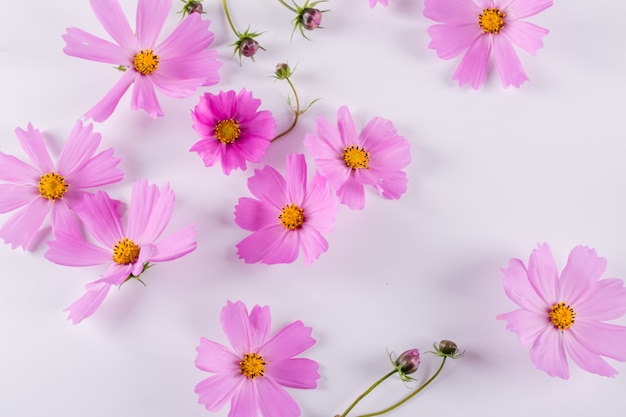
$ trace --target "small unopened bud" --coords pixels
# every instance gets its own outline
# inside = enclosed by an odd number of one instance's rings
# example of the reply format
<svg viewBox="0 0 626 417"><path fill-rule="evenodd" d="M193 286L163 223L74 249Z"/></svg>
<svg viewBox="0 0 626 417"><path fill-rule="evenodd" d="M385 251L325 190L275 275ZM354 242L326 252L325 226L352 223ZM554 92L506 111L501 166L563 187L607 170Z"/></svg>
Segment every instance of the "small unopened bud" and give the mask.
<svg viewBox="0 0 626 417"><path fill-rule="evenodd" d="M198 13L202 14L203 12L203 7L200 1L189 1L187 5L186 4L186 9L188 14L194 13Z"/></svg>
<svg viewBox="0 0 626 417"><path fill-rule="evenodd" d="M444 354L447 355L452 356L456 354L458 350L457 344L449 340L441 340L439 344L439 351Z"/></svg>
<svg viewBox="0 0 626 417"><path fill-rule="evenodd" d="M411 374L417 371L420 363L420 354L418 349L411 349L404 352L396 359L395 363L400 372L404 374Z"/></svg>
<svg viewBox="0 0 626 417"><path fill-rule="evenodd" d="M306 8L301 12L300 19L301 23L304 28L308 30L313 30L317 28L321 25L322 17L322 13L319 9L311 8Z"/></svg>
<svg viewBox="0 0 626 417"><path fill-rule="evenodd" d="M244 38L241 42L240 47L241 55L245 56L246 57L253 57L259 49L259 45L257 41L251 38Z"/></svg>
<svg viewBox="0 0 626 417"><path fill-rule="evenodd" d="M280 63L276 65L275 75L277 79L284 79L288 78L291 74L291 71L289 65L285 63Z"/></svg>

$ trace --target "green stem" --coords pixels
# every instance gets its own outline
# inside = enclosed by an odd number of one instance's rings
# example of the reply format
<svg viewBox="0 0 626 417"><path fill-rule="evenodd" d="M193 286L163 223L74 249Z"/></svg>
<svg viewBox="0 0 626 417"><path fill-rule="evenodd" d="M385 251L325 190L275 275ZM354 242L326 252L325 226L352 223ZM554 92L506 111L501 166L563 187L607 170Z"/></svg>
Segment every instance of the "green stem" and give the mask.
<svg viewBox="0 0 626 417"><path fill-rule="evenodd" d="M291 132L295 127L298 121L300 114L300 103L298 95L294 86L290 79L287 76L286 80L290 86L294 94L296 103L295 116L293 122L290 127L272 139L271 142L273 142Z"/></svg>
<svg viewBox="0 0 626 417"><path fill-rule="evenodd" d="M230 27L235 34L238 38L242 35L238 32L233 23L230 15L227 3L227 0L223 0L223 5L226 17Z"/></svg>
<svg viewBox="0 0 626 417"><path fill-rule="evenodd" d="M371 417L381 415L390 411L398 407L406 402L416 395L431 383L439 374L443 368L447 358L447 356L444 356L442 362L440 366L434 375L422 385L410 394L400 401L393 405L383 410L374 413L366 414L357 417Z"/></svg>
<svg viewBox="0 0 626 417"><path fill-rule="evenodd" d="M289 9L295 13L298 13L298 11L292 7L288 5L285 1L281 0L278 0L279 2Z"/></svg>
<svg viewBox="0 0 626 417"><path fill-rule="evenodd" d="M347 415L357 404L359 402L374 389L385 380L394 374L398 372L398 370L394 369L387 374L382 377L373 384L365 391L358 397L350 405L339 417L346 417Z"/></svg>

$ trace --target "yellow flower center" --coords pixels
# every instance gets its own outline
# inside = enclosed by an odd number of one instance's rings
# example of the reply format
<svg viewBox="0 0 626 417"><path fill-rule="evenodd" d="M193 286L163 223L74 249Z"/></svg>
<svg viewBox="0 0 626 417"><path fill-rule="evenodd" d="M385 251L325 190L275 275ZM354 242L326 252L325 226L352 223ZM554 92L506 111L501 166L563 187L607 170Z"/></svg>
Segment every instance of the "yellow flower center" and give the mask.
<svg viewBox="0 0 626 417"><path fill-rule="evenodd" d="M249 379L253 379L259 376L264 376L265 368L267 364L261 356L256 353L250 354L245 354L243 358L239 363L241 373Z"/></svg>
<svg viewBox="0 0 626 417"><path fill-rule="evenodd" d="M238 139L241 132L238 122L232 119L228 119L226 120L222 120L217 123L215 129L215 135L219 141L225 144L231 144Z"/></svg>
<svg viewBox="0 0 626 417"><path fill-rule="evenodd" d="M553 325L560 330L568 329L575 323L576 313L570 305L566 305L564 302L560 302L553 305L549 313L549 317Z"/></svg>
<svg viewBox="0 0 626 417"><path fill-rule="evenodd" d="M54 201L63 197L67 190L70 185L65 182L64 177L56 173L53 172L42 175L38 184L39 192L41 196L50 200L50 201Z"/></svg>
<svg viewBox="0 0 626 417"><path fill-rule="evenodd" d="M159 56L155 54L153 50L142 50L134 56L134 67L137 71L143 75L147 75L151 74L157 70L159 63Z"/></svg>
<svg viewBox="0 0 626 417"><path fill-rule="evenodd" d="M505 15L498 9L492 8L488 8L483 10L479 17L479 25L483 32L483 33L487 33L496 34L501 30L504 25L505 21L504 22Z"/></svg>
<svg viewBox="0 0 626 417"><path fill-rule="evenodd" d="M124 238L118 241L116 245L113 248L113 260L119 265L124 265L131 264L137 261L139 256L140 250L139 246L132 241L132 239Z"/></svg>
<svg viewBox="0 0 626 417"><path fill-rule="evenodd" d="M369 169L369 165L370 155L364 148L357 146L351 145L353 146L346 147L342 153L342 157L346 165L350 168L355 169L364 168Z"/></svg>
<svg viewBox="0 0 626 417"><path fill-rule="evenodd" d="M294 230L302 226L305 220L304 215L303 209L294 204L290 204L285 206L281 210L281 214L277 217L280 219L280 223L288 230Z"/></svg>

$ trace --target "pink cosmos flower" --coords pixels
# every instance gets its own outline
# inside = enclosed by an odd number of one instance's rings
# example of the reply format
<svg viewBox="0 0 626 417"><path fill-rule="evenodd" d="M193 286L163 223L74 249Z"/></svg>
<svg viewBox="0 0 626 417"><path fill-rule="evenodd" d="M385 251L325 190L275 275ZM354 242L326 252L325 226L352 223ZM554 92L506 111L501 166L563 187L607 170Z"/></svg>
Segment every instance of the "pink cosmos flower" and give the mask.
<svg viewBox="0 0 626 417"><path fill-rule="evenodd" d="M531 345L530 356L535 366L551 375L567 379L569 374L566 352L575 363L584 370L604 376L614 377L618 372L601 357L607 357L620 361L626 361L626 327L603 322L619 318L626 313L626 289L619 278L600 279L606 268L606 259L598 257L594 249L582 246L575 247L570 253L567 264L559 276L550 248L547 243L539 246L531 254L527 269L521 260L512 258L507 269L503 269L503 284L506 295L518 305L521 309L499 315L498 319L507 320L507 329L517 333L522 345Z"/></svg>
<svg viewBox="0 0 626 417"><path fill-rule="evenodd" d="M242 89L238 94L234 91L221 92L217 95L206 93L201 97L199 103L192 112L193 127L202 139L193 145L190 151L198 153L206 166L212 166L220 161L224 173L228 175L235 168L246 169L246 161L259 162L275 135L276 123L270 111L257 111L261 101L252 97L252 93Z"/></svg>
<svg viewBox="0 0 626 417"><path fill-rule="evenodd" d="M317 362L309 359L295 357L312 346L316 342L311 336L311 328L305 327L301 321L292 322L270 338L271 318L269 308L256 305L249 314L244 304L240 302L233 303L229 301L222 311L220 317L222 328L233 349L230 349L218 343L202 338L197 350L198 354L195 363L199 369L216 374L196 384L195 391L199 396L199 402L211 411L217 411L222 408L230 401L229 417L257 417L260 412L263 417L295 417L300 415L300 410L297 404L283 387L310 389L315 388L319 378Z"/></svg>
<svg viewBox="0 0 626 417"><path fill-rule="evenodd" d="M26 130L16 129L16 134L22 148L28 154L31 164L23 162L13 156L0 152L0 180L8 182L0 185L0 213L6 213L20 208L0 229L0 237L14 248L20 246L26 250L31 248L46 216L50 212L53 233L76 227L77 223L73 213L82 197L87 193L86 189L98 187L120 181L124 175L117 167L120 160L114 157L112 148L96 154L101 138L100 134L94 133L92 124L84 126L79 120L73 128L56 164L52 162L41 133L29 124Z"/></svg>
<svg viewBox="0 0 626 417"><path fill-rule="evenodd" d="M248 180L248 186L255 198L240 198L235 210L235 221L240 227L254 232L237 244L238 254L246 263L262 262L266 264L291 263L298 257L298 252L302 250L305 264L309 265L328 249L328 244L322 234L332 232L338 209L337 201L323 176L316 172L311 185L307 188L307 167L304 156L300 154L287 155L286 164L286 177L284 178L273 168L269 166L255 170L255 174Z"/></svg>
<svg viewBox="0 0 626 417"><path fill-rule="evenodd" d="M119 80L103 99L88 111L84 116L98 122L105 121L111 114L130 85L134 84L131 100L131 110L144 109L149 116L154 118L164 116L155 93L155 88L170 97L181 98L192 96L198 86L215 84L220 80L217 71L221 64L216 61L217 52L207 49L213 40L213 33L208 30L210 21L202 19L199 13L193 13L186 17L160 44L156 43L172 5L172 0L138 0L136 19L136 32L132 30L117 0L90 0L93 11L104 28L116 43L110 42L76 28L69 28L63 37L66 43L64 51L67 55L115 65L124 72Z"/></svg>
<svg viewBox="0 0 626 417"><path fill-rule="evenodd" d="M55 240L47 242L49 247L44 257L55 263L68 266L88 266L104 264L110 265L102 278L86 285L87 292L65 310L70 312L68 318L75 324L94 313L103 301L112 285L120 285L130 278L136 278L153 263L168 261L182 257L196 248L195 235L195 226L191 225L158 241L172 215L175 196L167 184L160 190L154 185L149 185L146 180L135 182L132 190L128 221L126 229L122 226L117 203L110 199L106 193L102 192L84 198L78 214L87 229L98 244L93 244L81 234L58 233Z"/></svg>
<svg viewBox="0 0 626 417"><path fill-rule="evenodd" d="M369 0L369 4L370 8L374 8L377 4L380 4L386 7L387 5L388 7L388 0Z"/></svg>
<svg viewBox="0 0 626 417"><path fill-rule="evenodd" d="M518 87L528 79L516 54L513 44L534 55L543 45L541 40L549 31L533 24L519 20L539 13L552 5L554 0L425 0L424 16L440 23L429 27L428 32L432 40L428 47L435 50L441 59L452 59L465 52L460 64L452 76L452 80L458 80L460 86L470 83L475 90L482 85L486 74L489 55L493 51L497 69L504 87L511 85Z"/></svg>
<svg viewBox="0 0 626 417"><path fill-rule="evenodd" d="M386 199L397 199L407 190L407 174L401 170L410 163L410 146L407 140L398 134L393 124L389 120L378 118L370 120L363 131L358 135L351 115L347 107L341 106L337 114L337 129L320 116L316 123L317 136L310 134L305 135L304 144L313 157L317 167L335 189L341 202L352 209L363 209L365 202L364 185L371 185Z"/></svg>

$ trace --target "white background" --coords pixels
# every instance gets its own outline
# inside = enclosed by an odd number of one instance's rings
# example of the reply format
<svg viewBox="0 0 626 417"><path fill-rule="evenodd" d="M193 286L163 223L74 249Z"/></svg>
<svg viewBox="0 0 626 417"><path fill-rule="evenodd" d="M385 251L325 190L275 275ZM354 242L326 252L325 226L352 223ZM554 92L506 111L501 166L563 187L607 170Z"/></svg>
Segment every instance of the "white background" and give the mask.
<svg viewBox="0 0 626 417"><path fill-rule="evenodd" d="M369 9L367 0L333 0L324 5L323 29L290 39L292 14L274 0L230 0L231 11L237 27L265 33L258 39L266 49L240 66L229 45L236 40L227 27L220 2L212 0L204 4L222 65L220 83L182 101L159 95L166 117L156 120L130 110L128 94L110 119L94 128L103 135L103 147L114 147L126 179L106 190L115 198L128 201L133 181L144 178L161 185L168 180L178 196L170 231L194 222L199 232L197 250L182 259L153 267L143 276L148 288L132 281L111 292L97 313L74 327L62 311L84 292L83 285L97 278L104 268L67 268L44 260L45 242L31 254L0 245L0 416L212 416L197 401L193 386L208 375L194 368L195 348L201 336L225 343L218 316L227 300L271 306L274 331L298 318L311 327L318 343L303 355L319 361L322 376L317 390L291 390L306 417L329 417L341 412L367 385L389 370L386 349L398 353L414 346L426 352L434 341L449 337L468 353L462 360L451 361L434 384L389 416L441 415L574 416L588 415L621 416L626 412L626 364L610 361L621 373L613 380L572 368L570 381L552 378L533 367L526 349L495 315L517 308L502 292L501 270L512 256L526 260L538 242L550 242L560 269L574 245L588 244L609 260L606 277L626 277L625 121L624 112L626 53L623 42L623 18L626 8L620 1L602 5L580 0L562 1L529 21L551 30L536 58L519 51L530 80L519 89L503 89L493 70L482 89L460 88L450 78L459 60L441 61L429 47L422 0L391 0L388 8ZM369 191L364 211L340 209L328 251L309 268L299 259L291 265L248 265L237 258L235 245L248 234L233 223L233 211L238 198L250 195L245 184L253 169L225 176L219 167L207 168L189 148L199 139L191 127L190 110L202 92L248 88L274 113L280 130L290 124L286 83L270 77L276 63L284 61L298 67L292 79L305 102L320 98L292 134L274 143L263 161L283 170L286 153L305 152L302 140L320 114L334 123L338 106L349 105L359 130L376 115L390 119L411 144L408 191L400 200L388 201ZM64 56L62 34L71 25L108 39L86 1L4 1L0 21L0 151L24 157L13 131L30 123L42 130L52 149L58 152L77 119L104 95L120 75L108 65ZM366 400L357 412L373 411L408 393L396 378ZM422 381L437 368L438 358L426 354L417 377ZM168 34L181 18L172 11L164 32ZM134 24L135 0L122 1ZM227 408L214 415L227 416Z"/></svg>

